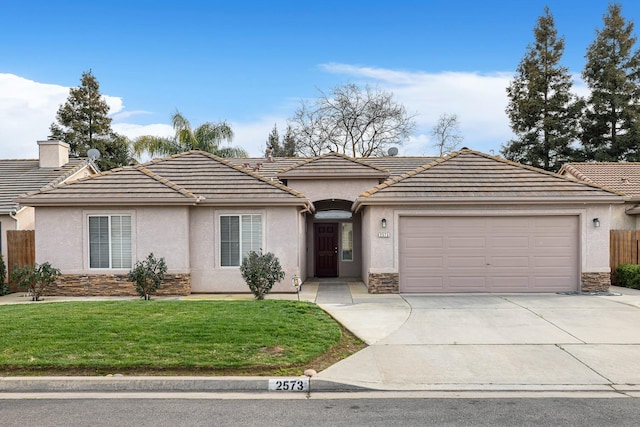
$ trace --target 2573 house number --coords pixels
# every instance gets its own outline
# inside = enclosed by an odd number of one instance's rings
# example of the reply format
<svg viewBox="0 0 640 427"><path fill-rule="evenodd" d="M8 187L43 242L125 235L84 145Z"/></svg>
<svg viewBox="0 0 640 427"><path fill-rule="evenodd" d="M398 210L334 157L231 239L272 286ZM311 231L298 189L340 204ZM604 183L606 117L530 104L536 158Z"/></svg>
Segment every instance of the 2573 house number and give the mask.
<svg viewBox="0 0 640 427"><path fill-rule="evenodd" d="M300 392L309 391L309 378L297 378L295 379L269 379L268 387L269 391L279 391Z"/></svg>

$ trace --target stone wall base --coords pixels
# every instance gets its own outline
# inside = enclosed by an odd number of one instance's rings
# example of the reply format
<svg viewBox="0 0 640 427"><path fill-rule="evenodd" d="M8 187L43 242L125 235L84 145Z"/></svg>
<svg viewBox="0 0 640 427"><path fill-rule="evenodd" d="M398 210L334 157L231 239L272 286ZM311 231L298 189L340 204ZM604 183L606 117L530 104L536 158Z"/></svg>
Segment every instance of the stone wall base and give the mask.
<svg viewBox="0 0 640 427"><path fill-rule="evenodd" d="M611 274L608 272L604 273L582 273L581 278L581 292L607 292L611 284Z"/></svg>
<svg viewBox="0 0 640 427"><path fill-rule="evenodd" d="M369 273L368 280L368 292L372 294L378 294L399 293L399 273Z"/></svg>
<svg viewBox="0 0 640 427"><path fill-rule="evenodd" d="M138 296L134 283L128 281L126 274L106 274L86 275L64 274L56 280L56 285L46 290L44 295L51 296ZM156 292L157 296L182 295L189 295L191 292L191 281L190 274L167 274L159 288Z"/></svg>

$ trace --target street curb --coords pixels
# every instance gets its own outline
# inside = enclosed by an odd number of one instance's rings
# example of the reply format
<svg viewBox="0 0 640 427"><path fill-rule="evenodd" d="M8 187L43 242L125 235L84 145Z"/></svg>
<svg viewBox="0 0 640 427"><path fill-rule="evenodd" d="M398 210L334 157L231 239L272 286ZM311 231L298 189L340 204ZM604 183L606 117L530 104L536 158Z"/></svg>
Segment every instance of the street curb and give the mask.
<svg viewBox="0 0 640 427"><path fill-rule="evenodd" d="M269 379L275 379L279 377L140 377L110 376L108 377L0 377L0 393L84 392L248 392L269 392ZM309 378L309 391L336 392L363 391L370 389L362 387L323 380L315 380Z"/></svg>

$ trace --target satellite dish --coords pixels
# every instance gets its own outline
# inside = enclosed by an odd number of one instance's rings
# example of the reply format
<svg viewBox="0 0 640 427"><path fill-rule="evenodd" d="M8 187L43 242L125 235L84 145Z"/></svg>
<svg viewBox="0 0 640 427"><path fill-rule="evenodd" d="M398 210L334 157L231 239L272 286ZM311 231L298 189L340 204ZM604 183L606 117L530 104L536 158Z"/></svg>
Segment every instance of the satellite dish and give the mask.
<svg viewBox="0 0 640 427"><path fill-rule="evenodd" d="M391 156L396 156L398 153L398 148L396 147L390 147L388 150L388 155Z"/></svg>
<svg viewBox="0 0 640 427"><path fill-rule="evenodd" d="M92 148L87 151L87 155L89 159L93 161L98 160L101 156L101 155L98 149Z"/></svg>

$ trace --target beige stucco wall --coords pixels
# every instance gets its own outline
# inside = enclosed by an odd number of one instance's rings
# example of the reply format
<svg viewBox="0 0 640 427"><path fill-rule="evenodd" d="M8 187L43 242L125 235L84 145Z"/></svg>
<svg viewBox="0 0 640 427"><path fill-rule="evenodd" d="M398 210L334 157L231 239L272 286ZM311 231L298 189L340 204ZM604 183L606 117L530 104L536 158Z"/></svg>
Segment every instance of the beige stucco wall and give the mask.
<svg viewBox="0 0 640 427"><path fill-rule="evenodd" d="M16 221L8 215L0 214L0 241L1 253L3 258L6 266L7 260L7 239L6 234L7 230L16 230L17 225Z"/></svg>
<svg viewBox="0 0 640 427"><path fill-rule="evenodd" d="M591 205L570 207L564 206L499 206L452 207L413 208L395 207L380 207L372 206L366 207L363 217L363 233L365 242L363 249L367 257L363 262L363 279L367 281L368 273L399 273L399 260L398 229L400 217L410 215L441 216L480 216L523 215L573 215L579 217L581 233L580 240L580 273L588 273L609 272L609 232L613 218L611 205ZM387 228L383 230L380 224L382 217L387 219ZM593 218L598 218L601 225L598 229L593 226ZM390 238L377 237L380 232L389 232ZM366 235L370 236L368 244Z"/></svg>
<svg viewBox="0 0 640 427"><path fill-rule="evenodd" d="M219 255L220 244L218 231L219 223L219 216L225 214L262 214L263 236L264 245L263 252L272 252L277 256L286 275L284 280L273 287L272 292L291 292L295 290L290 283L292 276L303 274L300 267L301 244L305 241L298 232L302 229L304 218L296 207L272 207L263 209L247 208L232 208L218 209L211 207L192 208L190 238L192 293L201 293L251 292L242 278L239 267L221 267Z"/></svg>
<svg viewBox="0 0 640 427"><path fill-rule="evenodd" d="M362 193L378 185L378 179L338 179L332 180L328 179L318 180L312 180L290 179L287 183L288 186L305 195L312 201L338 199L353 201Z"/></svg>
<svg viewBox="0 0 640 427"><path fill-rule="evenodd" d="M88 257L88 215L105 214L130 214L132 218L133 246L134 262L145 258L152 251L156 257L164 257L168 267L168 272L174 274L189 272L188 215L188 207L105 208L101 209L59 208L40 207L36 211L35 221L36 227L36 259L38 263L49 262L55 267L59 268L63 274L76 274L127 273L130 269L90 269Z"/></svg>

